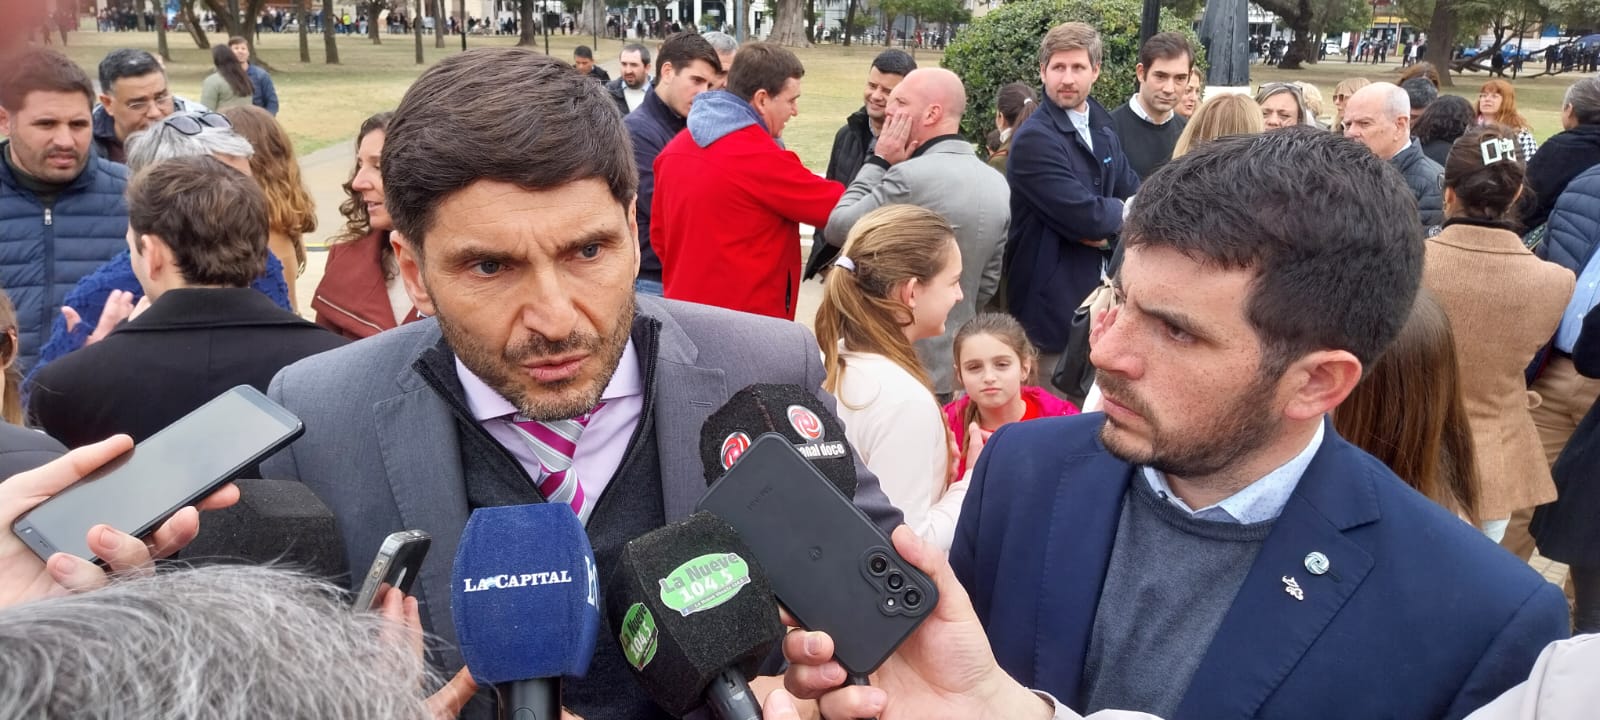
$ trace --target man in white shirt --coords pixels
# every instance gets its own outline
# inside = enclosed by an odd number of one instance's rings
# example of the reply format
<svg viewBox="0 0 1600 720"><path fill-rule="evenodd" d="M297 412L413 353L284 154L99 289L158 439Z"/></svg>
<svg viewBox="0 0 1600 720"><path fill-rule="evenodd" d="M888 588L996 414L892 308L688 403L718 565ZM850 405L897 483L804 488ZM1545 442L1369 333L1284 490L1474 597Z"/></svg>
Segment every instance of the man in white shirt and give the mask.
<svg viewBox="0 0 1600 720"><path fill-rule="evenodd" d="M618 106L619 112L625 116L642 104L653 83L653 78L648 75L648 68L651 60L649 50L640 44L631 43L625 46L619 55L620 74L618 78L607 83L606 88Z"/></svg>

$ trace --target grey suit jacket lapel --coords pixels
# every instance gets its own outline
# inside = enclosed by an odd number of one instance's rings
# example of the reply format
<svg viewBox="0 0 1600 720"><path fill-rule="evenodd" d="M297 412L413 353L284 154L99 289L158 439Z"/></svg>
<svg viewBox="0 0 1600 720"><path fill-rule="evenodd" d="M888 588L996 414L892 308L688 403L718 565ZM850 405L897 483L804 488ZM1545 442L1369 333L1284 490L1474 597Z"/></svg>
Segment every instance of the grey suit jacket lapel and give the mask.
<svg viewBox="0 0 1600 720"><path fill-rule="evenodd" d="M455 634L449 593L453 560L469 513L455 422L449 407L407 363L397 378L400 392L372 405L386 477L405 528L428 530L433 537L429 555L412 590L434 633L454 647Z"/></svg>
<svg viewBox="0 0 1600 720"><path fill-rule="evenodd" d="M699 452L701 428L708 417L729 398L723 370L697 366L698 349L679 325L652 301L641 298L639 311L659 321L661 325L657 354L654 393L655 432L657 440L666 522L674 522L690 515L707 488Z"/></svg>

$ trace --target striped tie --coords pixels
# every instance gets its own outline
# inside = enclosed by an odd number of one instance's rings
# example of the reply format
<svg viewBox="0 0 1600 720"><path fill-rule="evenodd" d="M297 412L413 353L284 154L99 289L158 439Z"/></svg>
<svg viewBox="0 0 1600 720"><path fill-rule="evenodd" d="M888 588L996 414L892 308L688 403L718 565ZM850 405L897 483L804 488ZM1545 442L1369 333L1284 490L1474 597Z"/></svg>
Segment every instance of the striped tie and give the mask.
<svg viewBox="0 0 1600 720"><path fill-rule="evenodd" d="M519 414L509 417L510 422L519 432L538 458L545 473L537 488L549 503L568 503L580 520L586 523L591 507L585 501L585 496L573 464L578 439L593 416L605 403L600 403L591 411L572 419L545 422L527 419Z"/></svg>

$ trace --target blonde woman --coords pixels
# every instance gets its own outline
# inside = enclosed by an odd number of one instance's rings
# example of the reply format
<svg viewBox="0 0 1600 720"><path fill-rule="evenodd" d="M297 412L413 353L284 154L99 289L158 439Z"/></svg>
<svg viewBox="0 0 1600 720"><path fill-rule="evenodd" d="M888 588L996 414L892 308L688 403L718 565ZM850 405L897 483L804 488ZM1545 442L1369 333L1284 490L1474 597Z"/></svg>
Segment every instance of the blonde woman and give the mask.
<svg viewBox="0 0 1600 720"><path fill-rule="evenodd" d="M1342 117L1346 104L1350 97L1354 95L1356 91L1371 84L1370 80L1360 77L1355 78L1347 78L1336 85L1333 97L1335 108L1332 125L1332 130L1337 133L1343 133Z"/></svg>
<svg viewBox="0 0 1600 720"><path fill-rule="evenodd" d="M269 250L281 263L292 311L299 312L295 281L305 268L306 258L303 235L315 231L317 224L315 205L302 180L292 141L270 113L252 105L229 108L222 113L233 125L234 131L250 142L254 152L249 161L253 177L266 193L269 215Z"/></svg>
<svg viewBox="0 0 1600 720"><path fill-rule="evenodd" d="M912 343L942 335L948 313L962 297L960 282L962 260L952 227L937 213L911 205L886 205L856 222L825 284L825 296L814 321L827 372L824 387L838 398L838 412L848 438L866 466L877 475L885 495L904 514L906 523L928 541L948 550L968 483L965 478L950 478L951 444L938 400Z"/></svg>
<svg viewBox="0 0 1600 720"><path fill-rule="evenodd" d="M1222 136L1244 134L1255 134L1263 132L1264 127L1261 107L1249 96L1231 93L1216 96L1204 102L1190 119L1174 148L1173 158L1180 157L1204 143Z"/></svg>

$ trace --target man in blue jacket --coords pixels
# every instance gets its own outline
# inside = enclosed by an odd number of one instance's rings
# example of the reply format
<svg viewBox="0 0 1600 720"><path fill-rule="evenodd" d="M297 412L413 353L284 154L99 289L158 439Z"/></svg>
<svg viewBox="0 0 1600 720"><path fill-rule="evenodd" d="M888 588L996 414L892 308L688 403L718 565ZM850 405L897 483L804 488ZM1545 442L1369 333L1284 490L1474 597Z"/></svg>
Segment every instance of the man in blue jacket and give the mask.
<svg viewBox="0 0 1600 720"><path fill-rule="evenodd" d="M236 36L229 39L230 50L246 72L254 89L252 99L252 104L265 110L275 116L279 109L279 101L271 75L264 69L250 62L250 47L247 39Z"/></svg>
<svg viewBox="0 0 1600 720"><path fill-rule="evenodd" d="M1178 159L1147 182L1124 229L1125 255L1114 285L1120 303L1098 322L1091 340L1107 412L1008 424L990 437L976 466L946 569L911 546L909 557L944 582L938 609L872 680L888 692L888 705L864 703L872 688L846 687L823 699L832 717L918 718L935 706L943 717L1069 718L1106 709L1140 711L1171 720L1460 719L1526 678L1543 646L1568 634L1568 610L1560 590L1471 526L1410 488L1382 464L1342 439L1326 418L1401 330L1419 289L1424 252L1420 227L1401 177L1366 148L1325 131L1297 126L1260 135L1224 137ZM791 688L818 695L817 664L828 643L808 636L813 655L788 642ZM971 619L982 623L988 643L974 643Z"/></svg>
<svg viewBox="0 0 1600 720"><path fill-rule="evenodd" d="M657 296L662 295L662 263L650 244L651 203L655 187L654 162L665 145L686 126L686 119L695 97L706 91L723 71L718 55L712 45L699 34L682 32L667 39L659 49L656 62L656 81L637 110L626 114L623 121L632 143L633 155L639 175L639 188L636 205L641 261L636 287L639 292Z"/></svg>
<svg viewBox="0 0 1600 720"><path fill-rule="evenodd" d="M85 72L64 55L48 48L33 48L14 56L0 69L0 120L8 139L0 144L0 286L10 295L18 315L17 340L21 347L16 361L24 374L30 369L67 292L83 277L126 247L127 211L123 195L127 181L127 168L100 158L91 150L93 87Z"/></svg>
<svg viewBox="0 0 1600 720"><path fill-rule="evenodd" d="M1089 96L1101 69L1102 45L1098 32L1086 23L1070 22L1053 27L1042 40L1039 56L1040 72L1047 100L1016 132L1006 174L1011 190L1011 217L1005 261L1008 306L1041 352L1038 368L1052 369L1066 345L1071 316L1100 280L1103 266L1111 256L1111 245L1122 226L1124 200L1137 192L1139 181L1114 130L1109 112Z"/></svg>

